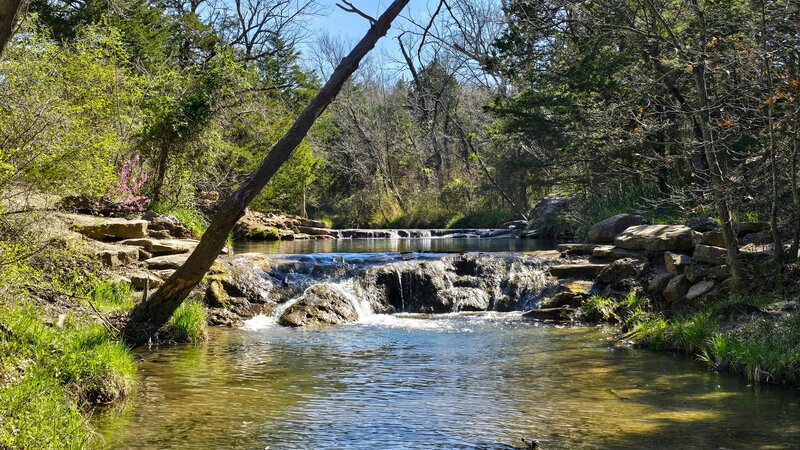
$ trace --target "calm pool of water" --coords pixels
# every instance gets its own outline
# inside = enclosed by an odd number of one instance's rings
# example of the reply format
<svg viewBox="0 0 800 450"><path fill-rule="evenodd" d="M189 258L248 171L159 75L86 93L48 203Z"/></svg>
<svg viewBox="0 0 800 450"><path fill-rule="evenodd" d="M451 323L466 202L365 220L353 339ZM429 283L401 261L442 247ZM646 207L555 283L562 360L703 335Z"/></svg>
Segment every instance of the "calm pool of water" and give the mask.
<svg viewBox="0 0 800 450"><path fill-rule="evenodd" d="M238 253L256 252L261 253L295 254L318 253L370 253L403 252L519 252L555 249L556 242L552 240L530 239L470 238L405 238L403 239L354 239L275 241L240 241L234 243L234 250Z"/></svg>
<svg viewBox="0 0 800 450"><path fill-rule="evenodd" d="M539 439L543 448L800 448L800 397L797 390L770 386L752 387L739 377L711 373L692 358L614 347L610 332L597 328L559 328L523 321L518 314L485 313L424 318L408 316L374 316L362 323L322 330L294 330L267 324L261 329L214 329L208 342L198 346L170 347L142 352L139 394L121 411L99 415L93 421L112 448L381 449L499 449L522 445L521 438Z"/></svg>

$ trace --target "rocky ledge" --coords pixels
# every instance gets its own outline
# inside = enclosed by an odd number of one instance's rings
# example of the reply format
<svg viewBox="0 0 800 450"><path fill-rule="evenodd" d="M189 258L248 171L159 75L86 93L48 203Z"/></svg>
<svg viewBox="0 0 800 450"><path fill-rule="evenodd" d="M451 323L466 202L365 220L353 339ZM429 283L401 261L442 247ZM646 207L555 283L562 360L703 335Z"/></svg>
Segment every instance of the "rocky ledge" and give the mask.
<svg viewBox="0 0 800 450"><path fill-rule="evenodd" d="M526 317L544 321L565 322L591 318L581 317L580 305L594 293L610 296L622 296L632 292L644 293L662 309L679 309L691 302L695 302L728 288L730 283L722 234L716 222L709 219L694 219L683 225L648 225L643 217L630 214L619 214L594 225L588 234L589 243L562 244L556 247L566 262L549 267L549 274L557 279L557 290L545 293L539 308L526 312ZM743 260L747 263L769 258L772 246L764 243L770 238L762 236L770 229L767 223L742 223L737 226L738 238L743 244L740 249Z"/></svg>

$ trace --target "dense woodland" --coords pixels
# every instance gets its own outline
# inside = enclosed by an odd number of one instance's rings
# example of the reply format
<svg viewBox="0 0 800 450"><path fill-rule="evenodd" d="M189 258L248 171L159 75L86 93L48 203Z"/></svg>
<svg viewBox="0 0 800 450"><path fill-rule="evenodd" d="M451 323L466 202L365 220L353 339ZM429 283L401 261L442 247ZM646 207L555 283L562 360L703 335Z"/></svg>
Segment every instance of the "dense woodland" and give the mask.
<svg viewBox="0 0 800 450"><path fill-rule="evenodd" d="M105 281L65 243L56 244L38 228L62 198L121 216L149 210L175 215L200 235L207 226L215 236L201 243L204 261L169 279L153 297L167 304L157 325L162 326L206 273L245 206L259 212L283 212L325 220L335 227L495 227L519 218L539 227L531 210L541 199L569 198L569 210L557 220L579 240L595 222L621 212L639 213L654 223L682 223L695 218L711 218L721 226L733 294L758 279L760 292L784 298L796 275L800 239L800 3L793 0L438 0L393 20L383 54L309 25L336 6L320 0L28 0L17 9L17 0L0 0L0 299L40 294L38 283L54 292L71 291L74 298L125 298L125 311L133 307L130 291ZM12 383L21 363L5 363L21 353L13 338L62 340L63 336L36 321L35 315L0 304L0 362L0 383ZM108 329L75 330L70 350L102 347L100 365L122 373L108 395L113 400L127 392L135 369L130 355ZM797 314L785 328L758 328L750 356L759 357L769 345L783 380L798 380ZM630 328L657 329L662 343L695 326L699 315L674 324L634 296L628 303L614 303L631 317ZM738 222L769 222L763 241L770 259L761 266L743 267L735 231ZM684 350L695 354L721 328L711 319ZM206 206L209 198L229 199L230 217L215 225ZM367 15L378 7L343 3L341 7L387 29L393 18L375 20ZM55 410L71 380L59 379L41 408ZM59 372L47 364L75 364L76 375L89 370L72 360L37 356L44 373ZM299 120L312 128L296 148L285 139ZM254 174L279 169L262 191ZM58 414L83 426L74 404ZM22 439L7 433L0 447L26 446ZM282 166L279 151L291 156ZM279 163L264 165L269 154ZM408 1L389 5L399 11Z"/></svg>
<svg viewBox="0 0 800 450"><path fill-rule="evenodd" d="M693 213L720 216L719 203L736 218L759 216L776 222L782 230L794 234L800 209L797 187L798 4L790 1L644 2L502 2L475 0L440 4L435 16L398 22L392 65L373 55L353 77L292 158L251 206L256 210L293 212L331 218L339 226L423 226L496 225L504 220L526 217L531 206L545 196L566 195L579 198L585 223L616 208L658 212L666 217ZM59 3L35 0L23 9L1 64L3 92L0 122L4 187L25 185L39 190L92 195L137 208L191 209L199 192L230 193L258 163L351 45L330 34L310 35L304 24L325 9L313 1L280 0L161 2L96 1Z"/></svg>

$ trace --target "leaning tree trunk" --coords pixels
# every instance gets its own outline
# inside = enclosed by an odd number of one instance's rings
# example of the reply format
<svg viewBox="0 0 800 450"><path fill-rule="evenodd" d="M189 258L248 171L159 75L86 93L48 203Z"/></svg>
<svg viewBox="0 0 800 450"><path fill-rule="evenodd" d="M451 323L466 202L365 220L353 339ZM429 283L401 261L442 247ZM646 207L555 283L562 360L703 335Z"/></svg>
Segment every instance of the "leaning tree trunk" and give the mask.
<svg viewBox="0 0 800 450"><path fill-rule="evenodd" d="M271 149L257 170L251 174L235 193L223 201L198 245L183 265L149 298L137 305L130 314L122 332L123 340L132 345L145 343L167 322L173 313L207 272L224 246L228 236L248 205L270 180L304 138L315 121L335 98L346 81L357 68L363 58L388 31L393 21L410 0L394 0L382 15L372 22L370 29L349 54L339 64L325 85L297 118L290 129Z"/></svg>
<svg viewBox="0 0 800 450"><path fill-rule="evenodd" d="M2 55L5 46L10 38L11 37L17 13L22 3L22 0L0 0L0 55Z"/></svg>

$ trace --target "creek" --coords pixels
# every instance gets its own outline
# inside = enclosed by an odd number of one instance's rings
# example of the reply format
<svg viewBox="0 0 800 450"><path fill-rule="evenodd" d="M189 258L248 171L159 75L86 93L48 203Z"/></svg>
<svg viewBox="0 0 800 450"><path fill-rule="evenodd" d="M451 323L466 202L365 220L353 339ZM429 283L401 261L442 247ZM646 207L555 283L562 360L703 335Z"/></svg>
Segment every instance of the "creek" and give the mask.
<svg viewBox="0 0 800 450"><path fill-rule="evenodd" d="M359 319L354 323L322 329L280 327L273 316L257 316L238 329L213 328L206 343L141 350L140 386L136 395L122 410L103 412L92 420L111 448L395 449L509 449L523 446L522 439L537 439L543 448L795 448L800 447L800 393L794 388L750 385L740 377L710 372L704 364L686 356L620 347L611 328L582 326L551 326L523 319L520 312L469 312L429 315L404 313L389 315L372 313L368 303L352 298ZM256 248L252 246L238 251L288 252L279 246ZM509 243L483 242L486 249L508 251ZM357 254L306 256L352 260ZM386 252L388 243L372 243L374 251ZM393 254L381 253L364 259L391 259ZM405 243L410 250L435 250ZM337 250L366 252L363 246ZM463 247L466 243L436 243Z"/></svg>

